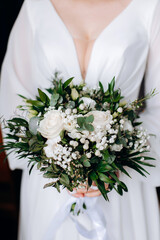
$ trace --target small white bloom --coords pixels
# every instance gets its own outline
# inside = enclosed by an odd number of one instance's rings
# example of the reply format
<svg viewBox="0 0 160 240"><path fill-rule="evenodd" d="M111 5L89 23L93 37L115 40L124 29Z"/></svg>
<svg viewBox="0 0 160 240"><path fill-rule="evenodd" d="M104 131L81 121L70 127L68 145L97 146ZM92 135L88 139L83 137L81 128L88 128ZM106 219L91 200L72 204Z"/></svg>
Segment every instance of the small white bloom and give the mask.
<svg viewBox="0 0 160 240"><path fill-rule="evenodd" d="M124 124L125 120L124 122L124 119L121 119L120 122L120 124Z"/></svg>
<svg viewBox="0 0 160 240"><path fill-rule="evenodd" d="M123 149L123 145L121 144L114 144L110 146L111 151L117 151L118 152L122 150Z"/></svg>
<svg viewBox="0 0 160 240"><path fill-rule="evenodd" d="M86 154L87 158L91 158L91 153L90 152Z"/></svg>
<svg viewBox="0 0 160 240"><path fill-rule="evenodd" d="M85 130L84 129L83 134L86 138L87 137L89 136L89 131Z"/></svg>
<svg viewBox="0 0 160 240"><path fill-rule="evenodd" d="M71 146L74 146L74 141L71 140L69 143Z"/></svg>
<svg viewBox="0 0 160 240"><path fill-rule="evenodd" d="M77 147L78 146L78 142L74 141L74 145L72 146Z"/></svg>
<svg viewBox="0 0 160 240"><path fill-rule="evenodd" d="M96 150L95 155L97 156L101 156L101 154L99 150Z"/></svg>
<svg viewBox="0 0 160 240"><path fill-rule="evenodd" d="M86 140L84 139L86 138L81 138L80 141L83 145L84 144Z"/></svg>
<svg viewBox="0 0 160 240"><path fill-rule="evenodd" d="M115 141L115 139L111 137L109 140L109 143L114 143Z"/></svg>
<svg viewBox="0 0 160 240"><path fill-rule="evenodd" d="M65 110L65 113L68 115L72 114L71 113L71 109L69 108Z"/></svg>
<svg viewBox="0 0 160 240"><path fill-rule="evenodd" d="M72 157L73 159L77 159L77 155L74 153L72 153Z"/></svg>
<svg viewBox="0 0 160 240"><path fill-rule="evenodd" d="M101 146L99 148L100 151L104 150L104 148L105 147Z"/></svg>
<svg viewBox="0 0 160 240"><path fill-rule="evenodd" d="M75 115L77 113L77 109L73 109L72 113L73 112Z"/></svg>
<svg viewBox="0 0 160 240"><path fill-rule="evenodd" d="M88 144L84 144L86 145L83 145L83 147L86 151L89 147Z"/></svg>
<svg viewBox="0 0 160 240"><path fill-rule="evenodd" d="M79 106L80 110L84 110L85 106L84 104L80 104Z"/></svg>
<svg viewBox="0 0 160 240"><path fill-rule="evenodd" d="M120 106L117 110L117 112L122 113L123 112L123 108L121 107Z"/></svg>
<svg viewBox="0 0 160 240"><path fill-rule="evenodd" d="M85 105L93 109L95 107L96 103L93 99L87 97L83 97L79 100L83 100L84 104Z"/></svg>

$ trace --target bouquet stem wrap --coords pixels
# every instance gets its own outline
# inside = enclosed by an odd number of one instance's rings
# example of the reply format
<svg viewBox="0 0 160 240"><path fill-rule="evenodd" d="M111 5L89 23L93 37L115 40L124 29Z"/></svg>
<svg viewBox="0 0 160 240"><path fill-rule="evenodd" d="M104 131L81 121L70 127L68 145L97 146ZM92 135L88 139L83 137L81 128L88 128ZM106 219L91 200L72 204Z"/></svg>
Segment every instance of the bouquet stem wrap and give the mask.
<svg viewBox="0 0 160 240"><path fill-rule="evenodd" d="M109 240L107 233L106 223L104 215L97 203L97 197L91 198L88 197L80 198L71 197L66 203L63 207L60 208L60 209L53 218L43 238L43 240L54 240L57 231L61 225L65 220L69 216L75 224L76 228L79 233L79 234L88 239L105 240ZM78 211L82 212L88 216L93 226L93 230L88 230L78 222L78 217L77 215ZM71 207L73 203L76 203L74 211L75 216L70 212L71 208ZM84 203L86 205L86 209L82 208Z"/></svg>

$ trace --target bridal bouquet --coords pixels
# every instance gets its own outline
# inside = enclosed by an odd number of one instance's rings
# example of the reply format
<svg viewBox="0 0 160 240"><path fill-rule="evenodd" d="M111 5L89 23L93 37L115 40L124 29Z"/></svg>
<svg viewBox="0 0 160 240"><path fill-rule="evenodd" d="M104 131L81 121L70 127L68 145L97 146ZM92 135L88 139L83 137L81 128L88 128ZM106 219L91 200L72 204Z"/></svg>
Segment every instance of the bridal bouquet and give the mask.
<svg viewBox="0 0 160 240"><path fill-rule="evenodd" d="M144 99L138 100L130 103L124 102L120 89L115 90L115 77L108 85L108 89L105 91L101 82L99 82L99 87L95 89L89 89L84 84L80 85L74 85L71 78L63 83L56 72L51 88L43 90L38 89L39 95L34 99L28 99L20 95L24 99L25 105L19 107L23 114L15 117L6 122L7 133L5 142L3 146L4 150L9 151L16 151L18 159L28 158L28 164L31 170L36 164L38 170L44 174L42 176L51 180L43 187L55 187L59 192L62 188L66 188L70 191L84 184L89 188L93 182L95 183L105 199L108 200L108 192L114 189L121 195L127 190L127 186L117 177L117 171L120 171L130 177L125 167L133 169L143 176L148 173L143 166L154 167L146 161L151 160L155 160L146 154L149 150L149 146L148 142L149 136L145 129L141 128L141 122L138 122L138 110ZM153 95L154 91L149 95L145 99ZM108 184L108 189L105 188L105 184Z"/></svg>

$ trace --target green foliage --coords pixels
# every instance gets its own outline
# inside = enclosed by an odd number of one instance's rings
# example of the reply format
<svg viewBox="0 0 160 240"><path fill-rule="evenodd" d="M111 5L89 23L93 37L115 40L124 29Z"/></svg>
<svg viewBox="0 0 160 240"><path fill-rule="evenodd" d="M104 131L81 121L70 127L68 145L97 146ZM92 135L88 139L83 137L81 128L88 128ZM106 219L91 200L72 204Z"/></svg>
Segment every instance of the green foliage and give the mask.
<svg viewBox="0 0 160 240"><path fill-rule="evenodd" d="M94 117L95 116L91 115L87 117L79 117L77 118L77 122L79 126L80 127L76 129L80 131L86 130L90 132L94 131L94 128L92 124L90 123L93 123L94 119Z"/></svg>

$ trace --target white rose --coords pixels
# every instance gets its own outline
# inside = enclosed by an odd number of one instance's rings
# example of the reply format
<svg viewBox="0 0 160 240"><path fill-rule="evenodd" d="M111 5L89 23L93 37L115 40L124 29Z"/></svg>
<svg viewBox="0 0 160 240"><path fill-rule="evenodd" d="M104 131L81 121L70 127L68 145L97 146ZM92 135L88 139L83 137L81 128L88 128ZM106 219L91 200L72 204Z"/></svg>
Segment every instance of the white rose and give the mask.
<svg viewBox="0 0 160 240"><path fill-rule="evenodd" d="M112 114L111 116L110 112L106 111L108 112L100 111L90 111L92 112L88 112L90 113L86 115L92 115L94 116L94 120L93 123L92 123L95 128L98 126L98 127L100 126L101 128L105 128L106 125L109 124L112 119Z"/></svg>
<svg viewBox="0 0 160 240"><path fill-rule="evenodd" d="M129 130L127 131L133 132L134 129L130 120L125 120L123 127L123 128L124 131Z"/></svg>
<svg viewBox="0 0 160 240"><path fill-rule="evenodd" d="M79 100L83 100L85 106L86 105L89 107L94 108L96 104L96 102L92 99L87 97L83 97Z"/></svg>
<svg viewBox="0 0 160 240"><path fill-rule="evenodd" d="M117 151L118 152L122 150L123 146L122 144L114 144L110 146L111 151Z"/></svg>
<svg viewBox="0 0 160 240"><path fill-rule="evenodd" d="M59 111L57 110L51 110L51 111L45 114L44 118L40 123L38 130L41 134L44 137L48 139L56 138L60 133L63 129L64 128L63 119Z"/></svg>

